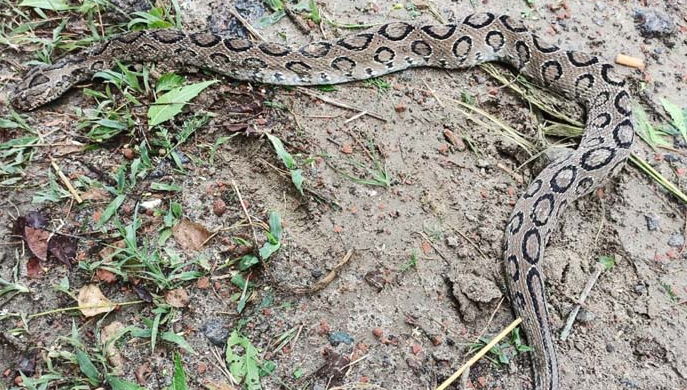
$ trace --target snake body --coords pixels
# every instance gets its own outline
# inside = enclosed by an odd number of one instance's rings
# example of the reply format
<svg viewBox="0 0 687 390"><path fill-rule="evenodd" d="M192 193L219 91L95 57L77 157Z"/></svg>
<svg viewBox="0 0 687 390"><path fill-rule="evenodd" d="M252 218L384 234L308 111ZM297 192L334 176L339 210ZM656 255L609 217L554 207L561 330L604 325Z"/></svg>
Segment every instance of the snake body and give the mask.
<svg viewBox="0 0 687 390"><path fill-rule="evenodd" d="M115 61L171 63L182 68L186 66L200 67L236 79L283 85L312 85L341 83L370 78L414 67L468 68L487 61L505 62L534 81L584 105L587 112L586 130L579 146L575 151L552 163L539 173L516 203L505 232L504 249L505 268L514 312L522 318L527 339L533 350L533 368L535 389L559 390L559 373L547 308L542 263L544 249L551 231L567 206L575 200L600 186L623 166L633 142L634 133L631 119L630 96L610 64L595 56L547 44L513 18L478 12L455 24L433 25L416 25L400 22L385 24L375 29L334 40L314 42L297 49L274 43L254 43L245 39L229 39L207 32L188 32L177 30L155 30L126 33L94 46L84 54L64 56L52 65L37 67L28 72L11 97L12 104L19 109L30 110L57 98L78 82L90 79L95 72L112 67Z"/></svg>

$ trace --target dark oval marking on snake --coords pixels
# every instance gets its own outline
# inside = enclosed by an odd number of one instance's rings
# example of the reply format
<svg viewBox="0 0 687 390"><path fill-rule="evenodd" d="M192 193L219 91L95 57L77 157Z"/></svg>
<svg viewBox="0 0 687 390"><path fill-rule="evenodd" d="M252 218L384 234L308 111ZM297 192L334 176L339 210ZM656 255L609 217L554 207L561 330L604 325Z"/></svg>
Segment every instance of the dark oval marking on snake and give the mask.
<svg viewBox="0 0 687 390"><path fill-rule="evenodd" d="M469 54L472 47L472 38L466 35L467 36L463 36L455 41L452 47L452 52L455 57L458 58L460 63L464 62L467 58Z"/></svg>
<svg viewBox="0 0 687 390"><path fill-rule="evenodd" d="M582 196L582 195L587 193L592 187L594 183L594 179L590 177L586 177L581 180L580 181L577 185L575 191L578 196Z"/></svg>
<svg viewBox="0 0 687 390"><path fill-rule="evenodd" d="M561 49L556 45L544 46L537 35L533 34L532 37L532 41L536 49L541 52L547 54L553 53Z"/></svg>
<svg viewBox="0 0 687 390"><path fill-rule="evenodd" d="M94 47L87 52L91 56L97 56L101 54L105 51L106 51L112 42L112 40L107 40L97 45L93 46Z"/></svg>
<svg viewBox="0 0 687 390"><path fill-rule="evenodd" d="M209 57L210 57L211 61L215 62L216 63L220 65L218 66L230 66L232 62L232 60L225 54L218 52L213 52L215 53L211 53Z"/></svg>
<svg viewBox="0 0 687 390"><path fill-rule="evenodd" d="M386 64L394 60L395 55L394 51L388 47L382 46L377 49L374 54L374 60L379 63Z"/></svg>
<svg viewBox="0 0 687 390"><path fill-rule="evenodd" d="M621 79L621 80L612 79L611 74L614 70L613 66L609 64L604 64L602 65L601 74L603 79L609 84L614 85L612 86L624 87L625 83L625 81Z"/></svg>
<svg viewBox="0 0 687 390"><path fill-rule="evenodd" d="M550 186L552 190L557 193L562 193L567 191L574 182L576 178L577 174L577 167L574 165L568 165L558 170L550 180ZM567 174L569 177L564 179L562 176ZM559 179L562 179L566 181L560 182Z"/></svg>
<svg viewBox="0 0 687 390"><path fill-rule="evenodd" d="M540 329L544 329L548 328L547 322L549 317L547 309L545 305L540 308L536 297L540 295L542 302L545 302L545 297L542 280L538 270L536 267L531 267L526 277L526 283L529 293L532 298L532 302L534 313ZM556 377L550 360L546 359L545 363L546 363L549 379L549 383L545 385L547 388L551 389L555 388L554 379ZM546 356L550 356L552 347L546 342L546 339L541 336ZM536 286L535 283L535 276L536 278Z"/></svg>
<svg viewBox="0 0 687 390"><path fill-rule="evenodd" d="M521 251L525 260L529 263L533 265L537 264L539 260L541 249L541 237L538 228L533 228L525 232L522 240L522 244ZM530 245L534 245L534 247L530 247Z"/></svg>
<svg viewBox="0 0 687 390"><path fill-rule="evenodd" d="M201 47L207 48L212 47L218 44L222 40L221 37L215 34L203 32L198 32L189 35L190 40L197 45Z"/></svg>
<svg viewBox="0 0 687 390"><path fill-rule="evenodd" d="M496 18L494 14L486 12L482 13L476 13L468 16L464 19L462 23L476 29L480 29L485 27L492 23Z"/></svg>
<svg viewBox="0 0 687 390"><path fill-rule="evenodd" d="M429 25L421 27L422 31L429 36L437 40L445 40L449 38L453 35L456 30L457 26L453 24L447 25Z"/></svg>
<svg viewBox="0 0 687 390"><path fill-rule="evenodd" d="M505 39L503 34L499 31L491 31L487 33L485 40L486 44L492 48L496 52L501 50L505 44Z"/></svg>
<svg viewBox="0 0 687 390"><path fill-rule="evenodd" d="M561 218L560 217L567 206L568 201L564 199L559 203L557 213L556 211L557 218Z"/></svg>
<svg viewBox="0 0 687 390"><path fill-rule="evenodd" d="M514 255L510 255L507 259L507 260L511 265L512 263L513 271L511 275L514 282L518 282L520 273L519 266L519 262L516 256Z"/></svg>
<svg viewBox="0 0 687 390"><path fill-rule="evenodd" d="M554 60L550 60L545 62L541 67L541 75L543 80L545 84L549 85L557 81L562 77L563 73L562 65L558 61Z"/></svg>
<svg viewBox="0 0 687 390"><path fill-rule="evenodd" d="M378 31L380 35L392 41L400 41L408 37L416 27L407 23L399 22L397 23L390 23L382 26Z"/></svg>
<svg viewBox="0 0 687 390"><path fill-rule="evenodd" d="M264 68L267 66L266 62L261 59L257 58L254 58L250 57L252 58L247 58L242 61L242 65L247 68L253 70L259 70Z"/></svg>
<svg viewBox="0 0 687 390"><path fill-rule="evenodd" d="M543 184L541 179L537 179L530 184L527 190L523 196L526 199L531 198L537 193L538 193L541 188L542 184Z"/></svg>
<svg viewBox="0 0 687 390"><path fill-rule="evenodd" d="M337 57L332 61L331 66L333 68L342 72L346 73L350 72L355 68L356 64L354 61L346 57Z"/></svg>
<svg viewBox="0 0 687 390"><path fill-rule="evenodd" d="M519 33L527 32L528 31L526 27L521 23L517 21L514 21L513 18L512 18L507 15L503 15L499 17L499 19L504 27L510 31L514 32ZM514 22L517 24L512 24Z"/></svg>
<svg viewBox="0 0 687 390"><path fill-rule="evenodd" d="M249 40L245 39L240 39L224 39L223 42L224 46L229 50L233 52L243 52L248 50L252 48L253 44Z"/></svg>
<svg viewBox="0 0 687 390"><path fill-rule="evenodd" d="M302 61L296 61L290 61L285 64L285 68L295 73L300 75L305 74L309 74L312 68L310 65Z"/></svg>
<svg viewBox="0 0 687 390"><path fill-rule="evenodd" d="M427 57L431 56L432 52L432 48L429 44L424 41L420 40L418 40L411 43L411 51L416 54L423 57Z"/></svg>
<svg viewBox="0 0 687 390"><path fill-rule="evenodd" d="M304 46L299 49L299 52L304 56L310 58L320 58L324 57L328 54L331 49L332 45L328 42L321 41L319 42L315 42Z"/></svg>
<svg viewBox="0 0 687 390"><path fill-rule="evenodd" d="M169 44L177 43L185 39L186 35L185 33L179 30L155 30L149 34L156 40L162 43Z"/></svg>
<svg viewBox="0 0 687 390"><path fill-rule="evenodd" d="M634 131L632 121L628 118L617 124L613 131L613 136L617 146L623 149L628 149L631 147L634 137Z"/></svg>
<svg viewBox="0 0 687 390"><path fill-rule="evenodd" d="M580 98L585 94L590 91L593 87L595 82L594 76L590 73L586 73L581 75L576 79L575 84L575 97Z"/></svg>
<svg viewBox="0 0 687 390"><path fill-rule="evenodd" d="M585 53L575 52L577 51L567 50L566 55L571 64L577 67L585 67L593 65L599 63L599 59L595 56L591 56Z"/></svg>
<svg viewBox="0 0 687 390"><path fill-rule="evenodd" d="M271 56L279 57L283 57L291 53L291 49L287 46L275 43L269 42L258 44L258 48L264 53Z"/></svg>
<svg viewBox="0 0 687 390"><path fill-rule="evenodd" d="M608 91L601 91L594 99L593 105L595 108L599 108L607 104L610 98L610 92Z"/></svg>
<svg viewBox="0 0 687 390"><path fill-rule="evenodd" d="M518 67L519 70L524 68L529 62L531 58L530 48L525 42L521 41L517 41L515 44L516 54L517 52L519 62Z"/></svg>
<svg viewBox="0 0 687 390"><path fill-rule="evenodd" d="M516 291L515 296L516 302L517 304L521 311L522 310L526 307L526 303L525 299L523 295L520 291Z"/></svg>
<svg viewBox="0 0 687 390"><path fill-rule="evenodd" d="M374 38L374 34L368 33L361 33L363 34L358 34L345 38L338 40L337 43L340 46L352 51L361 51L367 49L373 40Z"/></svg>
<svg viewBox="0 0 687 390"><path fill-rule="evenodd" d="M553 194L547 193L538 198L535 202L532 207L532 213L530 217L536 226L542 226L548 223L549 218L553 212L555 203ZM537 211L538 208L544 201L548 202L548 210L545 214L544 219L540 218L541 216Z"/></svg>
<svg viewBox="0 0 687 390"><path fill-rule="evenodd" d="M615 149L605 146L601 146L596 148L586 151L583 155L581 159L580 166L584 169L588 171L596 170L604 167L612 161L616 154ZM593 159L600 159L600 161L596 162L589 161Z"/></svg>
<svg viewBox="0 0 687 390"><path fill-rule="evenodd" d="M622 90L614 97L614 105L617 111L624 116L628 116L631 114L631 110L629 106L630 99L629 95L626 90Z"/></svg>
<svg viewBox="0 0 687 390"><path fill-rule="evenodd" d="M128 33L117 36L114 40L127 44L133 43L134 41L138 40L141 36L145 34L145 32L143 31L140 31L136 32Z"/></svg>
<svg viewBox="0 0 687 390"><path fill-rule="evenodd" d="M612 116L608 113L603 112L598 115L594 118L594 119L590 121L589 125L596 128L601 129L603 129L609 125L612 119Z"/></svg>
<svg viewBox="0 0 687 390"><path fill-rule="evenodd" d="M510 233L514 235L515 234L517 234L520 230L522 226L524 217L522 211L517 211L519 212L514 213L511 218L508 224ZM514 223L517 221L517 224Z"/></svg>

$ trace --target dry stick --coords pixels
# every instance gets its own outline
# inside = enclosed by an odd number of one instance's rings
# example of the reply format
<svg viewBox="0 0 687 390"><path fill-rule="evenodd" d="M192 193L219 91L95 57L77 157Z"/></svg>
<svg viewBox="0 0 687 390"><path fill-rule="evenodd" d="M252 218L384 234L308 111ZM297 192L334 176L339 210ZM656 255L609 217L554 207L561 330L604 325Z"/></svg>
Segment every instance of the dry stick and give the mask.
<svg viewBox="0 0 687 390"><path fill-rule="evenodd" d="M250 225L252 233L254 240L254 244L257 248L258 242L257 236L252 222L252 221L251 217L244 203L240 192L233 178L231 183L236 193L240 203L240 205L247 219L249 225Z"/></svg>
<svg viewBox="0 0 687 390"><path fill-rule="evenodd" d="M595 284L601 274L605 269L603 265L597 263L595 271L590 278L587 283L577 303L569 315L564 328L561 332L560 337L560 341L565 341L569 335L571 331L574 322L578 314L581 307L586 300L591 290Z"/></svg>
<svg viewBox="0 0 687 390"><path fill-rule="evenodd" d="M266 41L254 27L233 7L229 7L229 11L233 17L234 16L254 37L261 41Z"/></svg>
<svg viewBox="0 0 687 390"><path fill-rule="evenodd" d="M381 115L341 102L328 97L311 92L304 88L298 88L298 91L304 94L320 100L329 104L350 110L360 112L365 112L365 114L384 122L389 121Z"/></svg>
<svg viewBox="0 0 687 390"><path fill-rule="evenodd" d="M55 171L74 198L78 202L76 203L82 204L83 200L80 196L76 190L72 185L69 179L64 174L57 165L54 159L51 158L51 164Z"/></svg>
<svg viewBox="0 0 687 390"><path fill-rule="evenodd" d="M467 369L476 363L480 359L490 351L494 346L504 338L518 325L522 322L522 318L517 318L507 327L500 333L478 352L466 363L450 377L434 390L444 390L460 376Z"/></svg>
<svg viewBox="0 0 687 390"><path fill-rule="evenodd" d="M319 280L311 287L289 287L292 293L297 294L310 294L318 291L323 289L334 280L341 268L347 264L351 258L354 252L354 249L349 249L342 259L326 276Z"/></svg>
<svg viewBox="0 0 687 390"><path fill-rule="evenodd" d="M430 245L439 255L447 264L450 267L451 263L447 257L439 250L428 236L423 232L414 232L419 235L427 241Z"/></svg>

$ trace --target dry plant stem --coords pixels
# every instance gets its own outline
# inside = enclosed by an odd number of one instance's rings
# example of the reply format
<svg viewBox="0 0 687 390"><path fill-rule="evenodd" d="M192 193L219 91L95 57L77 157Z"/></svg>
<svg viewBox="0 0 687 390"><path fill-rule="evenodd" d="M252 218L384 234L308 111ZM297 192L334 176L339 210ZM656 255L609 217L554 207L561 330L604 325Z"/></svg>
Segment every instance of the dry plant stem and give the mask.
<svg viewBox="0 0 687 390"><path fill-rule="evenodd" d="M289 287L292 293L297 294L311 294L318 291L323 289L334 280L341 268L347 264L350 260L354 252L354 249L349 249L339 263L324 277L318 281L311 287Z"/></svg>
<svg viewBox="0 0 687 390"><path fill-rule="evenodd" d="M445 262L446 262L450 267L451 263L447 257L438 249L432 241L425 233L421 232L417 232L415 233L419 235L429 243L430 245Z"/></svg>
<svg viewBox="0 0 687 390"><path fill-rule="evenodd" d="M249 225L250 225L255 247L257 247L258 243L257 235L254 228L250 215L243 201L243 199L239 190L233 178L231 183L236 193L239 200L240 205L247 219Z"/></svg>
<svg viewBox="0 0 687 390"><path fill-rule="evenodd" d="M561 341L565 341L569 335L572 329L572 327L581 307L585 302L588 296L599 277L604 271L604 266L598 263L594 272L588 281L577 303L572 310L569 315L564 328L561 332L560 339Z"/></svg>
<svg viewBox="0 0 687 390"><path fill-rule="evenodd" d="M518 325L522 322L522 318L517 318L508 326L479 351L450 377L434 390L445 390L469 368L490 351L493 347L510 333Z"/></svg>
<svg viewBox="0 0 687 390"><path fill-rule="evenodd" d="M84 201L80 196L67 177L61 170L56 163L54 159L51 158L51 164L53 168L63 183L67 188L79 205Z"/></svg>
<svg viewBox="0 0 687 390"><path fill-rule="evenodd" d="M264 42L265 40L255 28L233 7L229 7L229 11L231 14L233 16L257 39Z"/></svg>
<svg viewBox="0 0 687 390"><path fill-rule="evenodd" d="M384 122L389 121L381 115L347 104L333 99L326 96L320 95L309 91L308 89L299 87L298 90L300 92L311 97L318 99L326 103L343 108L354 111L361 112L365 112L365 114Z"/></svg>

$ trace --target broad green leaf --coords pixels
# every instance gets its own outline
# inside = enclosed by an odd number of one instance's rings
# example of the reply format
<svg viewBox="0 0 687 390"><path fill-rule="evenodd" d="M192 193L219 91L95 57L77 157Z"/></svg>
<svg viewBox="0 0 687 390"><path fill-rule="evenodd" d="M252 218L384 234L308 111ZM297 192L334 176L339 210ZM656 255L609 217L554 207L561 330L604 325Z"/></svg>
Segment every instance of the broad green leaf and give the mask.
<svg viewBox="0 0 687 390"><path fill-rule="evenodd" d="M258 356L258 350L252 344L249 339L241 335L235 330L230 336L227 341L227 347L225 356L226 362L232 375L235 379L244 383L244 389L249 390L261 390L260 379L260 372Z"/></svg>
<svg viewBox="0 0 687 390"><path fill-rule="evenodd" d="M240 271L244 271L255 265L259 264L260 260L255 256L250 254L246 255L244 255L239 261L239 269Z"/></svg>
<svg viewBox="0 0 687 390"><path fill-rule="evenodd" d="M271 14L260 18L252 24L255 28L263 29L276 23L283 18L286 14L284 10L282 9Z"/></svg>
<svg viewBox="0 0 687 390"><path fill-rule="evenodd" d="M184 105L194 98L207 87L217 82L217 80L211 80L175 88L158 97L157 101L148 109L148 123L150 127L155 126L171 119L179 113L180 113Z"/></svg>
<svg viewBox="0 0 687 390"><path fill-rule="evenodd" d="M672 124L680 133L685 141L687 141L687 121L682 110L675 104L665 99L661 99L662 104L664 108L670 115L672 120Z"/></svg>
<svg viewBox="0 0 687 390"><path fill-rule="evenodd" d="M24 0L18 5L21 7L27 7L36 8L53 11L64 11L73 8L68 4L66 0Z"/></svg>
<svg viewBox="0 0 687 390"><path fill-rule="evenodd" d="M97 229L101 228L117 211L122 204L126 198L126 195L118 195L106 208L103 212L100 218L96 225Z"/></svg>
<svg viewBox="0 0 687 390"><path fill-rule="evenodd" d="M292 181L294 185L301 195L304 195L303 188L304 177L303 176L303 171L300 169L295 169L290 171L291 175Z"/></svg>
<svg viewBox="0 0 687 390"><path fill-rule="evenodd" d="M158 191L168 191L173 192L180 191L183 189L178 185L174 184L170 184L155 182L154 181L151 185L151 189Z"/></svg>
<svg viewBox="0 0 687 390"><path fill-rule="evenodd" d="M614 267L615 263L615 258L612 256L600 256L599 258L599 262L603 265L605 270L608 271L612 269Z"/></svg>
<svg viewBox="0 0 687 390"><path fill-rule="evenodd" d="M181 76L174 73L165 73L158 79L155 87L155 91L159 93L159 92L168 91L182 86L185 79Z"/></svg>
<svg viewBox="0 0 687 390"><path fill-rule="evenodd" d="M272 211L270 214L269 220L270 232L278 242L281 240L283 231L282 228L282 222L279 213Z"/></svg>
<svg viewBox="0 0 687 390"><path fill-rule="evenodd" d="M292 156L286 151L282 142L279 138L270 134L266 134L268 138L272 144L274 149L278 156L289 170L295 169L296 165Z"/></svg>
<svg viewBox="0 0 687 390"><path fill-rule="evenodd" d="M81 371L89 380L93 384L97 384L100 382L99 373L97 369L88 356L84 351L78 350L76 353L76 357L79 367Z"/></svg>
<svg viewBox="0 0 687 390"><path fill-rule="evenodd" d="M263 260L267 260L271 255L278 251L281 246L281 245L280 241L275 244L268 242L267 242L260 248L259 252L260 256Z"/></svg>
<svg viewBox="0 0 687 390"><path fill-rule="evenodd" d="M188 352L192 354L197 354L190 344L181 336L171 331L167 331L160 334L160 338L165 341L175 344Z"/></svg>
<svg viewBox="0 0 687 390"><path fill-rule="evenodd" d="M106 379L107 384L109 384L112 390L146 390L146 389L136 384L119 378L114 376L107 376Z"/></svg>
<svg viewBox="0 0 687 390"><path fill-rule="evenodd" d="M174 353L174 373L172 379L172 384L170 390L187 390L188 388L186 381L185 373L183 367L179 353Z"/></svg>

